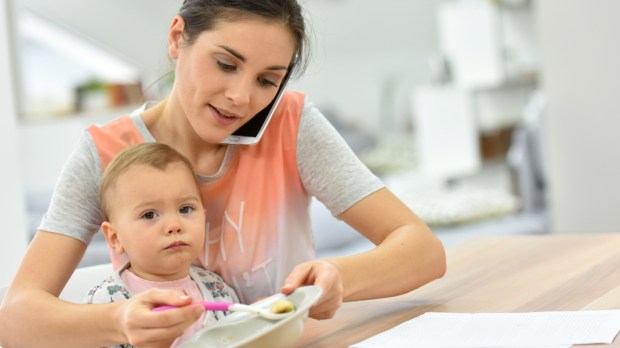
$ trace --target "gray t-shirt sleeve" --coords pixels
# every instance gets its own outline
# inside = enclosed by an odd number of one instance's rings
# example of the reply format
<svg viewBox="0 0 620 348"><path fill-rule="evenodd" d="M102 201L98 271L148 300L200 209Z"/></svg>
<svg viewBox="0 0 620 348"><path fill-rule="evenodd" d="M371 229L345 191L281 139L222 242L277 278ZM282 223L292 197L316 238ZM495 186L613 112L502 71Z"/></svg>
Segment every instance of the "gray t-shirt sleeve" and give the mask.
<svg viewBox="0 0 620 348"><path fill-rule="evenodd" d="M302 183L308 193L314 196L326 206L335 217L368 195L384 187L382 181L367 168L357 157L342 137L318 109L306 101L303 108L299 127L297 143L297 163Z"/></svg>
<svg viewBox="0 0 620 348"><path fill-rule="evenodd" d="M100 209L98 193L98 186L101 173L101 165L96 147L89 133L85 131L64 166L54 189L50 204L46 213L43 217L39 230L57 233L70 236L88 244L99 229L103 219Z"/></svg>

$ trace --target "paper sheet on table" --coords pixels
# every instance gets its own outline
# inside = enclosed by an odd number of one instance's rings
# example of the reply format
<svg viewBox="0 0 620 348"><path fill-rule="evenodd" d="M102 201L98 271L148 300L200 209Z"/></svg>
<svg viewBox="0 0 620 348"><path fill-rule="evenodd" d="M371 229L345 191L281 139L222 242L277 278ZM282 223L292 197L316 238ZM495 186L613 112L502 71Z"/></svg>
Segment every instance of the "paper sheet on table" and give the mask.
<svg viewBox="0 0 620 348"><path fill-rule="evenodd" d="M533 347L566 346L577 344L611 343L620 330L620 310L607 310L603 311L532 312L528 313L439 313L429 312L350 347L354 348L373 348L456 347Z"/></svg>

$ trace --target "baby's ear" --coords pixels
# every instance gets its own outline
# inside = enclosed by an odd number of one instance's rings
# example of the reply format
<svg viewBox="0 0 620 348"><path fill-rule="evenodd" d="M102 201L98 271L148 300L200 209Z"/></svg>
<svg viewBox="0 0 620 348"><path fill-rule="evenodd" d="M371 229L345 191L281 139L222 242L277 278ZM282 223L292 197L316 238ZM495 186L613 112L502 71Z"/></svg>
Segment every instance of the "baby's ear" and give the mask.
<svg viewBox="0 0 620 348"><path fill-rule="evenodd" d="M118 235L114 226L111 222L104 221L101 226L102 231L108 244L117 254L121 255L124 253L124 249L119 239Z"/></svg>

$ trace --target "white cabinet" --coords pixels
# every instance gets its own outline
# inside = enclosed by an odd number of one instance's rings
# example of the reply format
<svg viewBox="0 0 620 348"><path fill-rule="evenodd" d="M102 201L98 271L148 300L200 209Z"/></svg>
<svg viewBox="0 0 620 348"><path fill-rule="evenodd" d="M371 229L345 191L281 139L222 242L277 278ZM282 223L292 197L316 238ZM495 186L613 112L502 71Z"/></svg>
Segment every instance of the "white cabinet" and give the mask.
<svg viewBox="0 0 620 348"><path fill-rule="evenodd" d="M521 121L522 111L532 93L537 87L536 79L538 64L533 10L530 1L453 0L442 3L437 12L438 31L441 62L433 66L444 67L436 72L437 81L415 89L412 97L413 101L414 119L423 172L435 172L437 168L442 168L442 174L448 178L477 169L475 165L482 163L481 153L489 153L483 149L471 150L472 146L485 146L483 142L477 142L479 138L507 131ZM440 155L441 149L449 144L452 149L453 157Z"/></svg>
<svg viewBox="0 0 620 348"><path fill-rule="evenodd" d="M535 76L538 65L538 54L535 42L534 15L529 1L514 2L479 0L457 1L445 1L438 9L438 27L440 47L450 65L453 82L459 86L469 89L499 88L510 84L514 81L530 80Z"/></svg>
<svg viewBox="0 0 620 348"><path fill-rule="evenodd" d="M420 174L426 177L443 178L449 179L451 177L470 174L478 171L480 167L479 144L475 118L472 105L473 100L467 91L451 85L422 87L416 90L413 104L417 134L417 148L419 155Z"/></svg>

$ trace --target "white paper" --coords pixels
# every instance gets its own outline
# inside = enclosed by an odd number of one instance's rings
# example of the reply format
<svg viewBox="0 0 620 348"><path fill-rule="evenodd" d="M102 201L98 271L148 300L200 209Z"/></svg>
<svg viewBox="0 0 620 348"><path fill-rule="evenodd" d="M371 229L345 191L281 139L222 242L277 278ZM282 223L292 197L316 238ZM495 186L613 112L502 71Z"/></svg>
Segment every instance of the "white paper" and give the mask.
<svg viewBox="0 0 620 348"><path fill-rule="evenodd" d="M354 348L403 348L426 347L477 347L541 347L570 346L576 344L584 344L611 343L620 330L620 310L600 311L533 312L527 313L441 313L429 312L361 342L350 346Z"/></svg>

